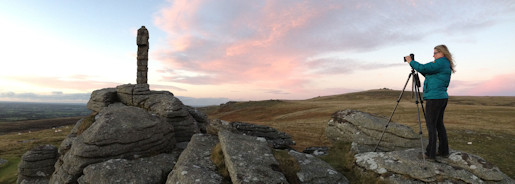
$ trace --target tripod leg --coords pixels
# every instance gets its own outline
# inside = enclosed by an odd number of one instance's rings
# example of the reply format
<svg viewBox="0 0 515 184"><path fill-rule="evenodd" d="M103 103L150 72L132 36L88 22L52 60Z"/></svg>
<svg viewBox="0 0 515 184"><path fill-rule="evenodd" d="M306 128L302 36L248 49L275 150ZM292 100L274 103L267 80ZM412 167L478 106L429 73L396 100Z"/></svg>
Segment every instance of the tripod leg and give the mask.
<svg viewBox="0 0 515 184"><path fill-rule="evenodd" d="M422 97L420 93L420 91L418 88L417 92L418 90L417 94L418 92L419 99L421 103L422 113L423 111L424 118L424 120L426 116L425 111L423 104L424 104Z"/></svg>
<svg viewBox="0 0 515 184"><path fill-rule="evenodd" d="M391 114L386 125L385 126L384 130L383 130L380 138L374 149L374 152L376 152L380 143L381 142L387 128L394 114L405 91L407 85L412 75L412 73L410 73L405 84L401 93L394 108L394 109Z"/></svg>
<svg viewBox="0 0 515 184"><path fill-rule="evenodd" d="M426 152L424 152L422 136L422 131L421 122L419 106L418 107L420 97L419 94L419 85L418 87L415 80L413 81L415 88L415 92L414 92L416 96L416 102L418 118L419 127L419 131L421 146L421 153L423 154ZM425 157L424 155L422 156L423 160L423 161L425 165ZM424 115L425 117L425 112Z"/></svg>
<svg viewBox="0 0 515 184"><path fill-rule="evenodd" d="M422 97L420 90L420 83L421 85L418 74L414 74L414 80L417 80L413 83L416 85L413 85L413 89L415 89L416 86L417 88L416 90L411 90L413 91L417 93L418 93L418 98L420 101L424 118L426 117L425 112L425 110L423 104L424 103Z"/></svg>

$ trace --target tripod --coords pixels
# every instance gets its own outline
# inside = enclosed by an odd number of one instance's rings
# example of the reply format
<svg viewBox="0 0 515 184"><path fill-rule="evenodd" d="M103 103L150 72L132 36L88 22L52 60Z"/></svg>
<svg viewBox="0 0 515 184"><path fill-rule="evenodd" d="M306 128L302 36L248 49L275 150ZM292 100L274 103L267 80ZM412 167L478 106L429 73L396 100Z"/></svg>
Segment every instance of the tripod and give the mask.
<svg viewBox="0 0 515 184"><path fill-rule="evenodd" d="M402 91L398 99L393 111L390 116L386 125L376 146L375 147L374 152L376 152L380 143L381 142L386 130L388 127L394 114L405 91L407 85L411 77L413 76L412 85L412 98L414 93L416 99L416 103L417 109L419 128L419 132L421 144L421 148L422 154L424 153L423 143L422 136L422 130L421 123L419 106L418 105L420 100L421 105L424 116L425 118L425 113L423 105L423 101L421 96L420 93L420 82L419 77L417 72L412 68L411 73L410 73ZM423 155L423 161L425 162L425 159Z"/></svg>

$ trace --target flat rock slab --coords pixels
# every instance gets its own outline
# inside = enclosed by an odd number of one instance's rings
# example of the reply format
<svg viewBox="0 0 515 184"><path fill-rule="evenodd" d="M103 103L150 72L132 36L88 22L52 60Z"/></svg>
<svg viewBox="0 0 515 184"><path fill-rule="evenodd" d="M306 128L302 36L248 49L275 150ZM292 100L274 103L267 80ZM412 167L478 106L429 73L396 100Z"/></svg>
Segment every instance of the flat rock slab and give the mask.
<svg viewBox="0 0 515 184"><path fill-rule="evenodd" d="M98 184L133 183L158 184L166 182L166 175L171 171L175 164L176 157L172 154L161 154L156 156L132 160L120 159L113 159L103 162L87 166L83 171L84 175L78 179L78 183L83 184Z"/></svg>
<svg viewBox="0 0 515 184"><path fill-rule="evenodd" d="M226 130L218 131L218 134L222 149L224 153L225 161L233 183L237 184L264 183L271 184L288 183L285 176L279 171L278 163L274 156L270 147L268 146L265 138L249 136L232 133Z"/></svg>
<svg viewBox="0 0 515 184"><path fill-rule="evenodd" d="M462 181L466 183L514 183L515 181L503 173L496 167L488 163L481 158L477 156L462 152L452 152L448 158L437 157L437 161L430 161L426 160L424 163L420 156L420 149L409 149L407 150L395 151L383 153L384 152L368 152L355 155L356 165L368 172L373 172L382 175L385 180L394 183L407 183L430 182L443 182Z"/></svg>
<svg viewBox="0 0 515 184"><path fill-rule="evenodd" d="M288 154L294 157L297 161L300 167L300 171L296 173L301 183L312 184L329 184L327 183L336 184L347 184L350 182L342 174L338 172L334 169L327 163L316 157L312 155L298 152L291 150Z"/></svg>
<svg viewBox="0 0 515 184"><path fill-rule="evenodd" d="M364 152L375 151L373 150L381 137L383 131L388 121L388 119L364 112L349 109L347 110L337 111L332 115L332 119L328 123L326 130L326 134L329 139L336 142L340 141L352 143L353 142L358 144L357 149L353 149L353 151ZM378 148L379 150L384 151L402 150L410 148L416 148L421 147L420 136L414 132L411 128L405 125L393 122L390 122L387 128Z"/></svg>
<svg viewBox="0 0 515 184"><path fill-rule="evenodd" d="M182 153L179 158L175 166L173 171L168 175L167 184L186 183L218 184L222 182L223 177L218 174L216 170L217 169L210 159L211 154L212 150L218 142L218 137L212 135L202 134L194 134L186 149Z"/></svg>
<svg viewBox="0 0 515 184"><path fill-rule="evenodd" d="M265 138L269 145L276 149L289 149L291 146L296 144L289 135L274 128L262 125L258 125L242 122L229 122L222 120L217 119L210 122L208 126L209 133L217 134L218 131L224 130L231 131L229 132L240 134L253 136L257 137L261 137Z"/></svg>

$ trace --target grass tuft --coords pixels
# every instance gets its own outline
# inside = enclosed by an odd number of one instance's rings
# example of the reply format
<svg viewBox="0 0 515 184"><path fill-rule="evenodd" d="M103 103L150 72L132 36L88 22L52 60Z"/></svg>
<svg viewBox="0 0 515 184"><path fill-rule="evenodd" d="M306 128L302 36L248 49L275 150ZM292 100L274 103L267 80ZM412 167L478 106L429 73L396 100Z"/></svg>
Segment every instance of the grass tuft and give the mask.
<svg viewBox="0 0 515 184"><path fill-rule="evenodd" d="M231 179L227 166L225 164L224 156L223 151L221 147L221 143L218 143L213 149L210 158L213 163L214 163L217 168L217 171L223 178L225 184L228 180L230 184Z"/></svg>
<svg viewBox="0 0 515 184"><path fill-rule="evenodd" d="M274 156L278 162L279 164L279 169L285 176L289 184L296 184L301 183L298 178L296 173L300 171L300 167L296 159L292 156L288 154L288 150L280 150L274 149L273 152Z"/></svg>
<svg viewBox="0 0 515 184"><path fill-rule="evenodd" d="M77 131L77 135L80 135L92 125L95 121L95 119L96 113L92 113L92 114L84 118Z"/></svg>
<svg viewBox="0 0 515 184"><path fill-rule="evenodd" d="M351 143L338 142L329 149L329 154L321 157L320 158L329 164L335 169L344 175L348 179L350 183L377 183L375 184L385 183L383 180L379 179L379 175L372 172L364 172L364 170L355 165L354 153L350 151Z"/></svg>

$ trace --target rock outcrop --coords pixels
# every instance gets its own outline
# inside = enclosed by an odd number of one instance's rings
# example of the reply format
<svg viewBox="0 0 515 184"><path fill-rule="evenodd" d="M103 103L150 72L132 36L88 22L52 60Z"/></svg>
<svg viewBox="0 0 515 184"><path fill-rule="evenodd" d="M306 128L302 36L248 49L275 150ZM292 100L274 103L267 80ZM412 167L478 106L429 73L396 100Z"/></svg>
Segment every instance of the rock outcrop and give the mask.
<svg viewBox="0 0 515 184"><path fill-rule="evenodd" d="M296 173L294 178L287 178L284 173L290 173L295 170L287 171L281 170L281 166L276 157L276 151L272 147L273 145L268 142L268 138L250 135L235 130L235 128L231 125L244 124L248 126L252 124L239 122L235 124L226 121L218 120L213 120L208 126L209 134L197 134L193 136L187 147L182 153L172 172L168 176L167 184L184 183L251 183L342 183L349 183L346 178L322 160L310 154L301 153L291 150L286 152L300 168ZM217 168L212 160L221 160L227 169L227 176L223 176L219 173L221 168ZM280 131L264 126L257 126L276 133Z"/></svg>
<svg viewBox="0 0 515 184"><path fill-rule="evenodd" d="M326 129L326 136L333 141L341 141L351 143L353 143L353 151L359 153L373 151L380 138L388 119L380 117L364 112L352 110L344 110L333 113L331 121L330 120ZM421 148L420 137L410 127L400 124L391 121L378 148L381 151L385 151L402 150L410 148Z"/></svg>
<svg viewBox="0 0 515 184"><path fill-rule="evenodd" d="M44 145L36 147L29 151L23 154L21 161L18 167L18 178L17 183L48 183L51 175L54 171L54 165L57 160L59 156L57 147L50 145Z"/></svg>
<svg viewBox="0 0 515 184"><path fill-rule="evenodd" d="M208 128L208 132L214 134L218 134L218 132L222 130L226 130L237 134L248 135L258 137L264 137L270 146L276 149L290 149L290 146L295 145L295 143L290 136L283 132L281 132L273 128L267 126L251 124L242 122L229 122L222 120L214 120L210 122Z"/></svg>
<svg viewBox="0 0 515 184"><path fill-rule="evenodd" d="M185 142L189 141L192 135L201 132L201 128L205 130L205 120L194 110L189 109L177 98L171 93L167 91L151 91L148 84L126 84L118 86L115 88L108 88L97 90L92 93L91 99L88 103L88 108L94 112L98 112L102 109L113 103L120 102L128 106L138 107L144 109L150 113L158 115L174 126L176 139L177 142ZM203 124L198 123L194 116L198 118Z"/></svg>
<svg viewBox="0 0 515 184"><path fill-rule="evenodd" d="M496 167L477 156L463 152L457 151L453 151L448 158L437 157L437 162L429 161L424 162L419 156L420 149L406 149L408 150L395 151L383 153L384 152L368 152L355 155L357 169L363 172L372 172L378 175L383 180L389 183L480 183L515 183L515 181L503 173Z"/></svg>
<svg viewBox="0 0 515 184"><path fill-rule="evenodd" d="M138 46L137 59L137 84L126 84L111 88L100 89L93 91L87 107L94 112L89 116L78 121L70 133L61 144L58 150L54 150L56 154L54 160L43 160L53 166L51 171L38 172L37 176L42 175L46 177L53 172L49 182L54 183L164 183L175 161L169 154L181 150L175 149L179 145L187 145L193 135L205 131L207 123L207 115L186 106L169 91L151 91L147 82L148 65L149 35L148 31L143 25L138 31L136 42ZM28 163L36 161L28 159L20 165L20 173L27 173L33 166ZM33 175L27 174L27 178ZM26 176L21 174L20 178ZM30 152L26 154L34 154Z"/></svg>
<svg viewBox="0 0 515 184"><path fill-rule="evenodd" d="M64 140L59 151L61 156L55 166L56 170L52 176L51 183L75 183L78 178L83 174L83 169L89 165L116 158L133 159L158 153L168 153L172 151L175 146L175 139L173 126L160 117L151 114L140 108L128 106L120 103L114 103L103 109L93 118L79 121L72 131L71 136Z"/></svg>

